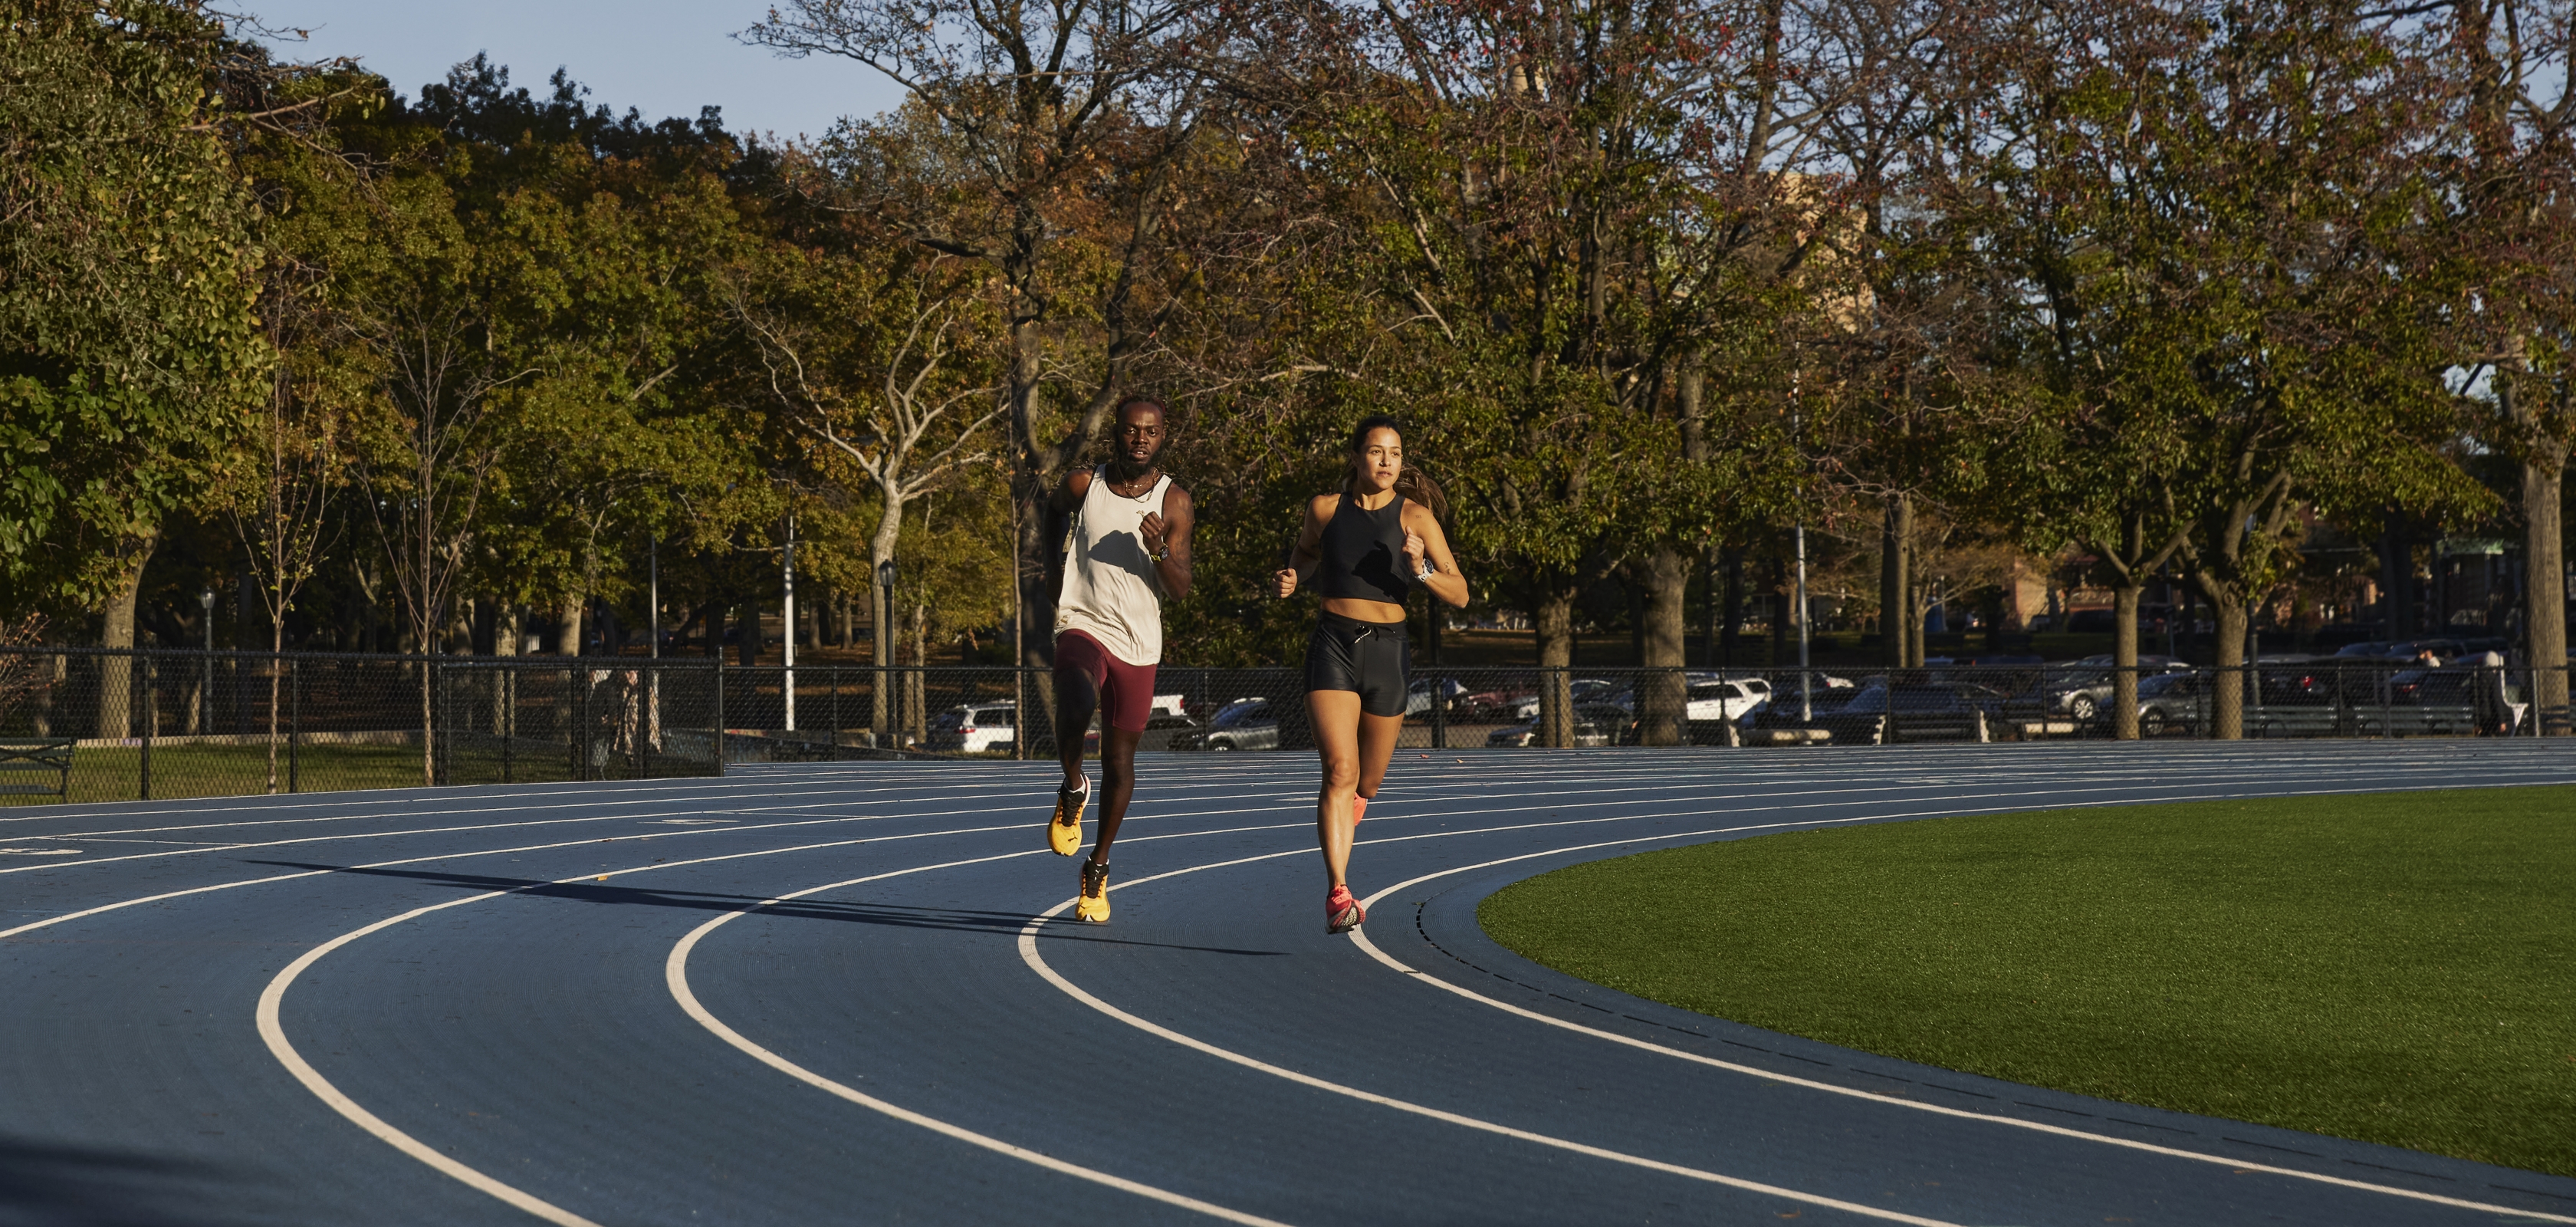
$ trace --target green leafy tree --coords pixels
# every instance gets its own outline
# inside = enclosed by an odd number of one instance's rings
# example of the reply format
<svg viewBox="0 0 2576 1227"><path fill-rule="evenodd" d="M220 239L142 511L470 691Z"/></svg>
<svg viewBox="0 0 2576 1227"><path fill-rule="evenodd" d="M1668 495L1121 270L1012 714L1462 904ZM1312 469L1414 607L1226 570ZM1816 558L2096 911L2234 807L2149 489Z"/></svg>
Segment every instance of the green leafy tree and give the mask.
<svg viewBox="0 0 2576 1227"><path fill-rule="evenodd" d="M263 393L268 355L253 319L260 254L251 202L221 143L226 106L213 81L225 38L219 22L191 4L25 2L8 6L0 49L0 407L0 575L11 605L105 609L104 643L130 647L143 566L169 514L202 498L214 469ZM111 676L99 735L125 736L122 676Z"/></svg>
<svg viewBox="0 0 2576 1227"><path fill-rule="evenodd" d="M2390 503L2434 509L2475 505L2483 496L2443 454L2460 421L2442 374L2467 287L2439 224L2438 77L2417 35L2353 5L2239 4L2212 19L2196 9L2109 2L2047 13L2003 93L2006 125L1989 172L1988 240L2002 267L1999 291L2036 374L2022 469L2060 482L2018 497L2060 496L2068 536L2097 549L2131 590L2156 563L2170 557L2217 612L2216 735L2239 736L2250 609L2295 568L2303 507L2351 518Z"/></svg>
<svg viewBox="0 0 2576 1227"><path fill-rule="evenodd" d="M1312 9L1259 50L1275 72L1259 96L1301 161L1345 187L1352 276L1366 306L1314 337L1301 363L1343 414L1391 410L1415 423L1413 443L1459 506L1456 542L1498 589L1534 613L1540 665L1568 664L1576 596L1606 569L1634 561L1652 586L1651 663L1680 666L1683 548L1727 527L1777 515L1802 480L1783 429L1791 383L1772 339L1816 290L1800 273L1820 245L1822 205L1798 170L1800 138L1783 98L1782 7L1723 3L1576 8L1532 3L1422 3L1364 13ZM1647 700L1677 714L1678 687Z"/></svg>

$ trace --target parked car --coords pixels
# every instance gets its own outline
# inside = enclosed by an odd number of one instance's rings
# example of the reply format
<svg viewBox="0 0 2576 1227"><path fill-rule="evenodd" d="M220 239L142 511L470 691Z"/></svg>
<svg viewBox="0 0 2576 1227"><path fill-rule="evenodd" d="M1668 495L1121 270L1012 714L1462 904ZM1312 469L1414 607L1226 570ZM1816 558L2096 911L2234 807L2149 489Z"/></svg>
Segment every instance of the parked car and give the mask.
<svg viewBox="0 0 2576 1227"><path fill-rule="evenodd" d="M2392 705L2420 708L2445 708L2462 710L2476 731L2487 734L2509 734L2520 727L2529 707L2522 688L2507 671L2473 666L2447 666L2439 668L2400 671L2391 677L2389 687Z"/></svg>
<svg viewBox="0 0 2576 1227"><path fill-rule="evenodd" d="M1871 678L1832 709L1816 708L1812 720L1800 721L1795 709L1775 700L1759 721L1764 728L1821 728L1831 733L1838 744L1870 744L1883 741L1960 740L1976 738L1980 726L2003 716L2008 697L1994 688L1967 682L1891 682L1884 676Z"/></svg>
<svg viewBox="0 0 2576 1227"><path fill-rule="evenodd" d="M1257 696L1236 699L1218 709L1203 728L1196 727L1175 731L1166 748L1173 750L1236 751L1311 748L1311 729L1302 703L1275 703L1267 697Z"/></svg>
<svg viewBox="0 0 2576 1227"><path fill-rule="evenodd" d="M1738 721L1748 727L1792 727L1800 720L1802 691L1795 673L1782 675L1779 685L1771 689L1768 697ZM1814 684L1812 702L1806 706L1819 715L1837 709L1861 690L1852 679L1813 671L1809 675Z"/></svg>
<svg viewBox="0 0 2576 1227"><path fill-rule="evenodd" d="M1634 700L1627 683L1600 679L1576 679L1568 683L1569 699L1576 704L1604 704L1633 711ZM1542 697L1533 692L1515 706L1512 715L1514 719L1525 721L1533 719L1538 715Z"/></svg>
<svg viewBox="0 0 2576 1227"><path fill-rule="evenodd" d="M1469 694L1460 702L1461 716L1470 721L1492 721L1526 718L1516 715L1524 703L1534 701L1535 690L1527 686L1509 685Z"/></svg>
<svg viewBox="0 0 2576 1227"><path fill-rule="evenodd" d="M2157 738L2173 731L2189 732L2197 730L2209 692L2210 676L2195 671L2160 675L2142 680L2139 687L2139 735L2143 738Z"/></svg>
<svg viewBox="0 0 2576 1227"><path fill-rule="evenodd" d="M1016 712L1014 702L958 706L939 713L930 723L924 738L925 749L976 753L1011 750L1014 740Z"/></svg>
<svg viewBox="0 0 2576 1227"><path fill-rule="evenodd" d="M1611 745L1630 722L1629 715L1625 709L1610 704L1585 704L1574 707L1570 743L1578 747ZM1487 737L1488 747L1529 747L1539 742L1539 720L1535 716L1524 723L1495 730Z"/></svg>
<svg viewBox="0 0 2576 1227"><path fill-rule="evenodd" d="M1689 686L1685 712L1687 720L1694 724L1741 720L1760 708L1772 698L1770 682L1760 678L1694 681Z"/></svg>
<svg viewBox="0 0 2576 1227"><path fill-rule="evenodd" d="M1435 680L1431 678L1416 678L1409 684L1403 713L1407 716L1427 715L1432 711ZM1449 710L1456 713L1469 692L1465 686L1453 678L1442 678L1437 681Z"/></svg>

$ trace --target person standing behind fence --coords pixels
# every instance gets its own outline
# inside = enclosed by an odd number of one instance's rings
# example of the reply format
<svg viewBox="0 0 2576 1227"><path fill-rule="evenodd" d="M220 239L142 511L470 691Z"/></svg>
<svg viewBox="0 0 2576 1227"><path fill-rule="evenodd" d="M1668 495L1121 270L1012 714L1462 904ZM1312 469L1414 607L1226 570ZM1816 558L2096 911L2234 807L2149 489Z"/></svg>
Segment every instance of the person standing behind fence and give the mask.
<svg viewBox="0 0 2576 1227"><path fill-rule="evenodd" d="M1341 491L1311 499L1287 567L1276 573L1276 593L1286 600L1311 576L1322 600L1307 652L1307 706L1323 768L1316 817L1328 880L1327 932L1339 934L1358 928L1367 917L1345 882L1356 824L1382 781L1403 721L1407 695L1406 598L1417 583L1453 608L1466 606L1470 595L1434 512L1446 500L1428 476L1404 466L1402 439L1395 419L1380 414L1360 421L1348 445L1349 468Z"/></svg>
<svg viewBox="0 0 2576 1227"><path fill-rule="evenodd" d="M1082 768L1085 736L1096 711L1102 715L1102 802L1094 851L1082 867L1075 915L1084 922L1107 923L1110 913L1107 892L1109 850L1134 793L1134 754L1151 712L1154 676L1162 648L1160 600L1185 596L1191 586L1192 499L1158 467L1167 440L1165 407L1155 400L1131 396L1117 407L1109 464L1069 474L1049 502L1054 512L1075 514L1055 617L1056 738L1064 779L1046 832L1050 849L1059 855L1074 856L1082 844L1081 821L1092 791Z"/></svg>

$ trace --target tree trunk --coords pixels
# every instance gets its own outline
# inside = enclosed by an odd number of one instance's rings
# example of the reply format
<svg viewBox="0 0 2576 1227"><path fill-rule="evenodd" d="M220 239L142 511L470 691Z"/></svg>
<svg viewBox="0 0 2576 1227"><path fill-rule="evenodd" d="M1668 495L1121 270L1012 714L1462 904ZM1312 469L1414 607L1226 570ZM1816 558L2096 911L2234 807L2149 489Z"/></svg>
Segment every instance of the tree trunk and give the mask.
<svg viewBox="0 0 2576 1227"><path fill-rule="evenodd" d="M136 648L137 608L143 572L158 542L156 535L142 538L130 553L116 593L105 605L100 646L112 649ZM101 738L122 739L135 735L133 684L139 664L134 657L102 656L99 661L101 683L96 735Z"/></svg>
<svg viewBox="0 0 2576 1227"><path fill-rule="evenodd" d="M1891 668L1911 665L1913 639L1906 629L1912 599L1910 564L1913 513L1910 494L1892 494L1887 496L1883 519L1880 589L1882 661Z"/></svg>
<svg viewBox="0 0 2576 1227"><path fill-rule="evenodd" d="M895 744L892 738L894 711L889 705L890 691L897 675L886 670L896 660L896 629L891 584L895 571L903 502L899 495L881 488L881 512L878 526L871 538L871 663L875 668L871 707L871 732L888 744Z"/></svg>
<svg viewBox="0 0 2576 1227"><path fill-rule="evenodd" d="M1744 597L1744 554L1741 548L1727 550L1724 562L1724 608L1720 632L1720 658L1724 666L1731 668L1741 639Z"/></svg>
<svg viewBox="0 0 2576 1227"><path fill-rule="evenodd" d="M560 608L557 654L568 657L581 655L583 648L583 622L584 602L580 596L567 594Z"/></svg>
<svg viewBox="0 0 2576 1227"><path fill-rule="evenodd" d="M1534 626L1540 676L1540 719L1538 729L1540 744L1553 749L1569 746L1571 737L1569 668L1571 664L1573 603L1576 593L1570 586L1547 590L1534 609Z"/></svg>
<svg viewBox="0 0 2576 1227"><path fill-rule="evenodd" d="M737 664L747 667L757 665L764 635L759 609L756 603L746 601L737 612Z"/></svg>
<svg viewBox="0 0 2576 1227"><path fill-rule="evenodd" d="M2212 603L2216 628L2215 663L2217 668L2211 700L2210 725L2214 738L2221 740L2237 740L2243 737L2243 719L2246 696L2245 647L2251 612L2242 597L2231 591L2205 591Z"/></svg>
<svg viewBox="0 0 2576 1227"><path fill-rule="evenodd" d="M1927 658L1926 625L1929 609L1929 588L1915 583L1909 587L1909 596L1905 606L1905 665L1909 668L1923 668ZM1909 545L1906 568L1910 578L1915 569L1912 551Z"/></svg>
<svg viewBox="0 0 2576 1227"><path fill-rule="evenodd" d="M2528 660L2534 671L2531 717L2543 733L2567 734L2564 719L2570 696L2569 692L2562 512L2564 453L2554 452L2542 462L2524 465L2522 489L2526 526L2526 579L2525 622Z"/></svg>
<svg viewBox="0 0 2576 1227"><path fill-rule="evenodd" d="M2391 641L2406 640L2415 634L2414 604L2415 590L2411 535L2407 516L2401 511L2392 511L2383 538L2383 624L2385 637Z"/></svg>
<svg viewBox="0 0 2576 1227"><path fill-rule="evenodd" d="M1640 679L1636 695L1641 745L1676 745L1688 743L1686 692L1684 673L1688 561L1679 549L1665 544L1648 555L1637 575L1644 588L1640 665L1663 671Z"/></svg>
<svg viewBox="0 0 2576 1227"><path fill-rule="evenodd" d="M2132 581L2114 587L2114 690L2111 698L2114 737L2123 740L2136 740L2139 736L2139 712L2137 694L2138 629L2137 622L2143 585Z"/></svg>

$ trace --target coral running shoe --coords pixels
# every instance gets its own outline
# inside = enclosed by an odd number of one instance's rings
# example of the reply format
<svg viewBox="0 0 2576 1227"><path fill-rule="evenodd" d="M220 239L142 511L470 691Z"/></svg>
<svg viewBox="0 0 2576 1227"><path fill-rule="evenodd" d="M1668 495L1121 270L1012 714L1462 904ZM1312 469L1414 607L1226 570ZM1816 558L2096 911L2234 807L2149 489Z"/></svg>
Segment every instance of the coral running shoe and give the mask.
<svg viewBox="0 0 2576 1227"><path fill-rule="evenodd" d="M1355 825L1364 819L1366 810L1370 799L1364 796L1355 796L1353 800L1353 820Z"/></svg>
<svg viewBox="0 0 2576 1227"><path fill-rule="evenodd" d="M1334 888L1327 898L1328 934L1342 934L1360 928L1366 919L1366 912L1345 884Z"/></svg>
<svg viewBox="0 0 2576 1227"><path fill-rule="evenodd" d="M1087 775L1078 790L1060 788L1058 799L1047 833L1050 850L1059 855L1072 857L1082 845L1082 819L1092 790Z"/></svg>
<svg viewBox="0 0 2576 1227"><path fill-rule="evenodd" d="M1110 917L1110 905L1107 897L1108 865L1086 861L1081 868L1080 891L1075 910L1077 918L1085 922L1106 924Z"/></svg>

